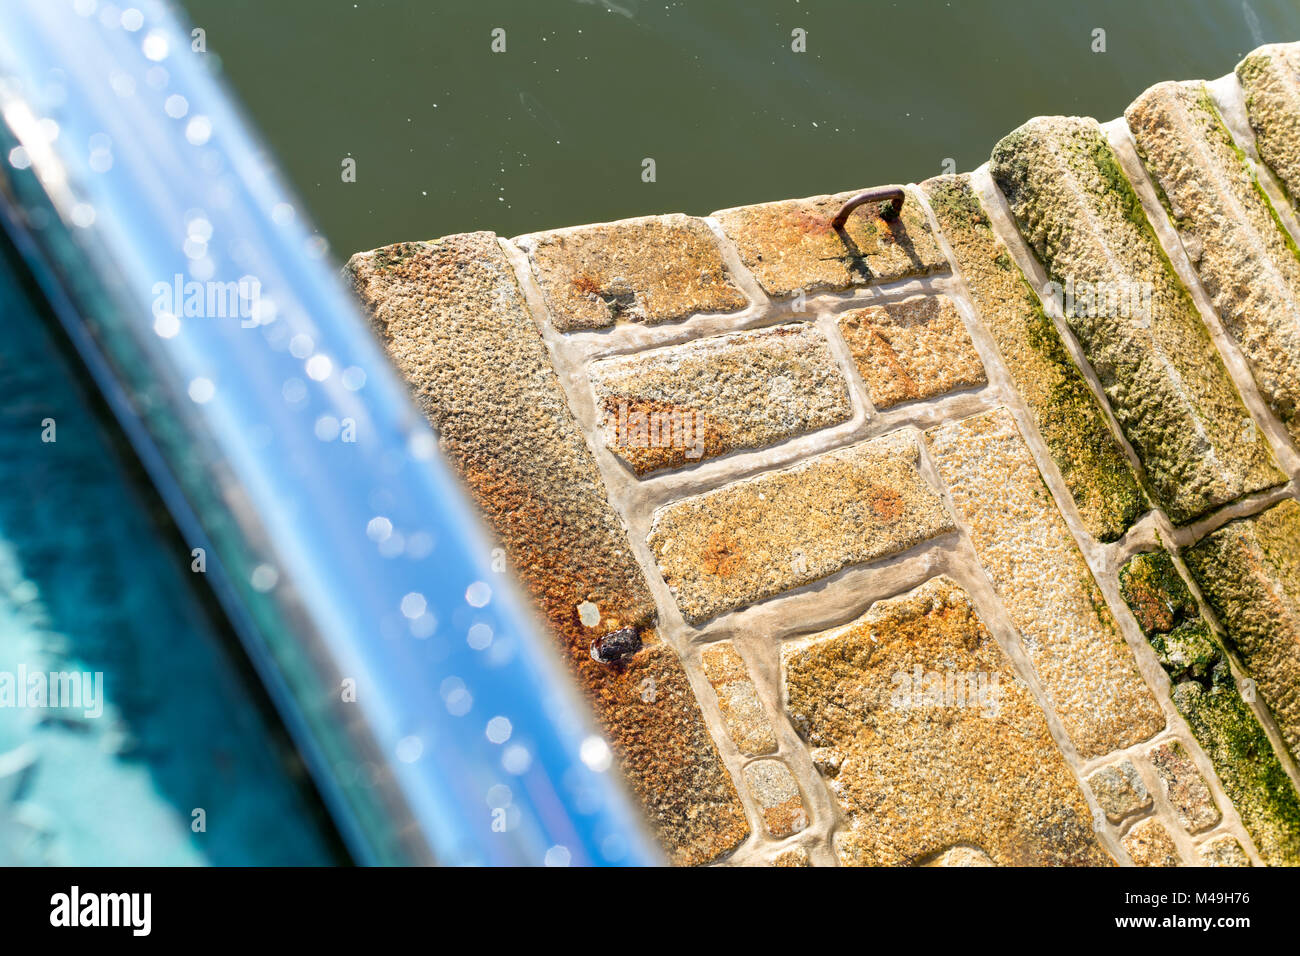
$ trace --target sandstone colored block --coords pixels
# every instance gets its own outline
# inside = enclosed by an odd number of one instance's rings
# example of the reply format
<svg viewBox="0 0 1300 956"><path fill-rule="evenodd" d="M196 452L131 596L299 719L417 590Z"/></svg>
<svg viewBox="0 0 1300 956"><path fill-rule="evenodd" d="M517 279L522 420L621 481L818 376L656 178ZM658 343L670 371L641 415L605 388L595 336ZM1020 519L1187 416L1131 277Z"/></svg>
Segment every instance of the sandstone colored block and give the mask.
<svg viewBox="0 0 1300 956"><path fill-rule="evenodd" d="M844 865L913 865L940 860L958 848L971 848L997 865L1101 865L1113 862L1097 841L1083 793L1048 731L1044 716L975 611L965 591L942 575L899 597L877 602L860 618L844 626L782 645L782 670L789 716L813 749L813 757L848 823L836 836L835 850ZM953 691L973 683L987 692L961 696ZM918 688L911 677L919 668L923 676Z"/></svg>
<svg viewBox="0 0 1300 956"><path fill-rule="evenodd" d="M1200 855L1205 865L1211 867L1248 867L1253 866L1248 856L1235 838L1229 835L1225 835L1211 839L1199 847Z"/></svg>
<svg viewBox="0 0 1300 956"><path fill-rule="evenodd" d="M1189 833L1199 832L1215 825L1221 817L1208 786L1183 746L1175 740L1154 747L1148 754L1148 758L1155 769L1164 789L1165 796L1177 815L1180 823Z"/></svg>
<svg viewBox="0 0 1300 956"><path fill-rule="evenodd" d="M955 847L946 851L937 857L925 863L926 867L990 867L995 865L987 855L978 849L966 847Z"/></svg>
<svg viewBox="0 0 1300 956"><path fill-rule="evenodd" d="M712 741L677 655L655 635L655 608L619 518L612 510L588 446L570 410L510 266L491 233L473 233L429 243L408 243L354 256L347 265L353 284L391 358L408 380L415 399L437 430L442 450L456 468L518 576L554 632L610 741L626 776L672 860L684 864L710 861L738 846L749 832L742 804ZM592 641L624 627L637 630L640 649L608 665L591 659ZM583 623L594 618L578 609L595 604L594 627Z"/></svg>
<svg viewBox="0 0 1300 956"><path fill-rule="evenodd" d="M1264 859L1274 865L1300 865L1300 799L1258 720L1242 699L1222 651L1168 553L1164 550L1132 557L1120 572L1121 591L1173 683L1171 700L1214 767L1219 780Z"/></svg>
<svg viewBox="0 0 1300 956"><path fill-rule="evenodd" d="M742 658L730 642L721 642L705 648L701 654L705 676L715 691L727 731L733 742L742 754L754 756L776 752L778 745L769 720Z"/></svg>
<svg viewBox="0 0 1300 956"><path fill-rule="evenodd" d="M1125 113L1144 163L1163 194L1185 248L1222 322L1246 356L1259 391L1294 439L1300 439L1300 254L1280 223L1272 205L1222 121L1203 83L1163 83L1148 90Z"/></svg>
<svg viewBox="0 0 1300 956"><path fill-rule="evenodd" d="M808 867L812 865L807 850L801 847L796 847L781 852L774 857L770 865L776 867Z"/></svg>
<svg viewBox="0 0 1300 956"><path fill-rule="evenodd" d="M1287 192L1293 206L1300 202L1300 43L1266 45L1249 54L1235 69L1243 89L1248 119L1255 135L1257 152L1273 171Z"/></svg>
<svg viewBox="0 0 1300 956"><path fill-rule="evenodd" d="M760 448L791 437L848 420L852 414L847 385L821 332L807 323L791 323L775 327L708 338L681 345L593 362L589 368L605 444L640 476L659 469L682 467L738 450Z"/></svg>
<svg viewBox="0 0 1300 956"><path fill-rule="evenodd" d="M1223 623L1225 635L1259 689L1292 753L1300 756L1300 505L1289 498L1255 516L1230 522L1184 552L1184 559L1206 598Z"/></svg>
<svg viewBox="0 0 1300 956"><path fill-rule="evenodd" d="M767 294L779 298L801 291L808 294L825 291L837 291L946 270L947 264L915 199L909 194L897 219L884 219L874 203L855 209L841 233L830 226L839 209L855 192L842 193L726 209L712 214L735 245L745 266L751 271Z"/></svg>
<svg viewBox="0 0 1300 956"><path fill-rule="evenodd" d="M555 328L563 332L607 328L621 321L651 325L683 319L695 314L736 311L749 303L727 272L714 234L703 220L675 213L530 234L513 240L528 256Z"/></svg>
<svg viewBox="0 0 1300 956"><path fill-rule="evenodd" d="M793 467L742 480L658 509L647 542L682 613L693 624L821 579L850 566L902 552L954 527L940 497L918 472L919 451L913 432L899 431L860 444L819 455Z"/></svg>
<svg viewBox="0 0 1300 956"><path fill-rule="evenodd" d="M745 766L743 772L748 789L758 807L768 834L774 838L784 838L802 830L807 826L808 820L798 786L788 768L780 760L759 760Z"/></svg>
<svg viewBox="0 0 1300 956"><path fill-rule="evenodd" d="M1023 640L1025 650L1071 740L1084 758L1096 757L1150 738L1165 725L1159 708L1137 670L1136 663L1008 411L999 410L934 427L926 433L927 444L959 517L964 519L974 550Z"/></svg>
<svg viewBox="0 0 1300 956"><path fill-rule="evenodd" d="M1182 524L1240 496L1284 481L1261 432L1255 429L1189 294L1174 272L1114 154L1094 120L1041 116L1008 135L994 149L990 169L1028 241L1062 291L1065 317L1093 367L1127 437L1144 465L1154 496L1175 523Z"/></svg>
<svg viewBox="0 0 1300 956"><path fill-rule="evenodd" d="M839 318L838 327L867 386L872 404L880 410L908 401L928 399L957 390L987 384L984 368L954 305L946 295L913 296L898 302L849 311Z"/></svg>
<svg viewBox="0 0 1300 956"><path fill-rule="evenodd" d="M1152 805L1152 798L1136 769L1130 761L1124 760L1117 764L1105 767L1093 773L1088 779L1088 783L1107 818L1113 823L1117 823L1126 817L1148 808Z"/></svg>
<svg viewBox="0 0 1300 956"><path fill-rule="evenodd" d="M1054 324L992 226L966 176L944 176L921 184L983 323L995 341L1018 391L1028 408L1089 532L1102 541L1117 540L1146 508L1144 496L1100 406L1065 347Z"/></svg>
<svg viewBox="0 0 1300 956"><path fill-rule="evenodd" d="M1163 824L1154 819L1139 822L1122 839L1122 845L1138 867L1176 867L1182 864L1173 839Z"/></svg>

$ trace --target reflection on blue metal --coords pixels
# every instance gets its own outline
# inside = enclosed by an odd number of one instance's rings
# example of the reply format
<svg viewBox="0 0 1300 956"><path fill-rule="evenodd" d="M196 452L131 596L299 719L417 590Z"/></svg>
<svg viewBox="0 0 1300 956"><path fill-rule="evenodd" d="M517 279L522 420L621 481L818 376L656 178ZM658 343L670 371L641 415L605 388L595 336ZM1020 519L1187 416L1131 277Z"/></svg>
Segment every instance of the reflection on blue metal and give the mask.
<svg viewBox="0 0 1300 956"><path fill-rule="evenodd" d="M0 212L193 547L206 548L207 571L308 761L351 849L363 863L640 864L658 861L579 700L491 560L474 519L437 454L435 440L359 316L315 237L216 80L211 65L160 0L120 6L89 0L3 0L0 8Z"/></svg>

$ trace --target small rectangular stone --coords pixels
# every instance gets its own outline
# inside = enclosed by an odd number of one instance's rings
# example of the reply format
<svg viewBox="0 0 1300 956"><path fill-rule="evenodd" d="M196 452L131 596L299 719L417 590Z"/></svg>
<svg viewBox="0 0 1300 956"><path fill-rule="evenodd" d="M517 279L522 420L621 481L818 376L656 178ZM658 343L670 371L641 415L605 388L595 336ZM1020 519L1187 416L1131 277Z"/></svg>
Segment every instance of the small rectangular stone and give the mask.
<svg viewBox="0 0 1300 956"><path fill-rule="evenodd" d="M727 209L713 213L727 236L735 242L742 261L769 296L784 297L800 292L838 291L945 270L947 265L923 212L909 192L899 216L891 221L881 217L879 204L869 204L853 211L842 234L830 226L838 211L856 192L834 194Z"/></svg>
<svg viewBox="0 0 1300 956"><path fill-rule="evenodd" d="M737 847L749 832L740 798L710 736L679 658L656 634L656 610L621 521L611 507L592 454L568 404L509 262L491 233L473 233L426 243L407 243L353 256L347 266L355 289L388 352L439 435L439 446L459 473L511 565L550 628L611 743L620 766L672 861L682 864L706 863ZM626 628L635 632L634 649L611 664L592 659L594 641Z"/></svg>
<svg viewBox="0 0 1300 956"><path fill-rule="evenodd" d="M1225 792L1265 860L1273 865L1300 865L1300 798L1258 720L1243 700L1219 643L1201 616L1195 600L1166 550L1136 555L1120 571L1121 592L1172 681L1171 700L1213 766Z"/></svg>
<svg viewBox="0 0 1300 956"><path fill-rule="evenodd" d="M1122 838L1122 845L1138 867L1176 867L1182 864L1174 841L1167 828L1157 820L1152 819L1139 822Z"/></svg>
<svg viewBox="0 0 1300 956"><path fill-rule="evenodd" d="M1199 849L1200 855L1205 865L1209 867L1248 867L1252 866L1251 860L1235 838L1230 835L1223 835L1207 841Z"/></svg>
<svg viewBox="0 0 1300 956"><path fill-rule="evenodd" d="M1102 810L1112 823L1118 823L1126 817L1152 807L1152 798L1132 761L1124 760L1116 764L1099 769L1088 778L1088 783Z"/></svg>
<svg viewBox="0 0 1300 956"><path fill-rule="evenodd" d="M683 319L695 314L736 311L749 303L726 270L715 235L703 220L678 214L630 219L612 223L568 228L516 237L513 242L527 254L555 328L563 332L610 327L620 321L652 325Z"/></svg>
<svg viewBox="0 0 1300 956"><path fill-rule="evenodd" d="M961 389L977 387L987 383L984 368L953 302L945 295L920 295L897 302L848 311L838 319L838 327L867 386L872 404L880 410L905 402L928 399Z"/></svg>
<svg viewBox="0 0 1300 956"><path fill-rule="evenodd" d="M1178 741L1170 741L1153 748L1147 755L1161 781L1166 798L1177 815L1181 826L1189 833L1196 833L1214 826L1222 818L1208 786L1183 746Z"/></svg>
<svg viewBox="0 0 1300 956"><path fill-rule="evenodd" d="M1247 56L1236 68L1236 74L1243 89L1247 114L1256 139L1256 148L1260 157L1272 170L1287 192L1292 205L1300 212L1300 148L1300 42L1262 46Z"/></svg>
<svg viewBox="0 0 1300 956"><path fill-rule="evenodd" d="M663 507L656 512L647 542L682 613L693 624L832 575L846 567L899 553L954 527L942 501L918 471L919 452L913 432L899 431L864 443L819 455L792 467L745 479Z"/></svg>
<svg viewBox="0 0 1300 956"><path fill-rule="evenodd" d="M998 410L931 428L926 434L928 445L960 519L964 519L974 550L1023 640L1027 654L1072 741L1085 760L1147 740L1164 727L1164 719L1083 558L1009 412Z"/></svg>
<svg viewBox="0 0 1300 956"><path fill-rule="evenodd" d="M1067 321L1097 375L1124 432L1142 462L1157 501L1176 524L1184 524L1229 501L1284 481L1263 435L1254 425L1190 296L1169 263L1118 160L1095 121L1076 117L1038 117L1004 138L993 150L990 172L1007 199L1022 232L1060 289Z"/></svg>
<svg viewBox="0 0 1300 956"><path fill-rule="evenodd" d="M967 593L947 576L939 576L898 597L877 601L862 617L842 626L781 645L785 705L793 725L812 747L812 758L846 820L833 844L842 866L970 865L979 863L1009 866L1108 865L1114 862L1099 843L1081 787L1050 733L1044 714L979 616Z"/></svg>
<svg viewBox="0 0 1300 956"><path fill-rule="evenodd" d="M1184 559L1206 598L1223 623L1225 635L1256 684L1294 756L1300 756L1300 503L1286 499L1254 517L1231 521L1184 552Z"/></svg>
<svg viewBox="0 0 1300 956"><path fill-rule="evenodd" d="M779 839L790 836L806 828L808 819L797 783L788 769L780 760L758 760L745 766L743 773L750 793L758 807L766 830L771 837Z"/></svg>
<svg viewBox="0 0 1300 956"><path fill-rule="evenodd" d="M996 342L1007 369L1067 487L1089 532L1102 541L1116 541L1147 507L1136 478L1095 397L1066 348L1055 325L999 237L974 192L968 176L944 176L921 184L982 322Z"/></svg>
<svg viewBox="0 0 1300 956"><path fill-rule="evenodd" d="M717 695L720 710L729 735L739 751L749 757L776 752L778 746L769 721L744 661L731 643L725 641L705 648L701 653L705 675Z"/></svg>
<svg viewBox="0 0 1300 956"><path fill-rule="evenodd" d="M1125 113L1143 161L1166 201L1171 219L1220 319L1247 359L1259 391L1294 439L1300 440L1300 255L1222 120L1204 83L1162 83L1146 91Z"/></svg>
<svg viewBox="0 0 1300 956"><path fill-rule="evenodd" d="M681 345L593 362L588 368L605 444L640 476L661 469L687 466L741 449L755 449L847 420L853 415L847 385L821 332L809 323L791 323L769 328L706 338Z"/></svg>

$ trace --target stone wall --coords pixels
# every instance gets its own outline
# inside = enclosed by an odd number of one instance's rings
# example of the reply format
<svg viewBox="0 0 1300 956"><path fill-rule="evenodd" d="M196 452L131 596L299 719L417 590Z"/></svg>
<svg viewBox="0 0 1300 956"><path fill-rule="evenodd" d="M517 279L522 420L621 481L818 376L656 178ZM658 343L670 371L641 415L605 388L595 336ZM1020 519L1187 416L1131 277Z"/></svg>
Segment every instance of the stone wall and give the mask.
<svg viewBox="0 0 1300 956"><path fill-rule="evenodd" d="M1218 82L1164 83L1144 93L1117 121L1039 117L1002 139L979 170L907 186L902 208L864 205L837 231L830 222L850 193L543 232L507 240L482 232L358 253L347 266L358 293L521 581L560 642L669 856L678 864L1030 864L1247 865L1300 863L1300 504L1300 250L1300 45L1263 47Z"/></svg>

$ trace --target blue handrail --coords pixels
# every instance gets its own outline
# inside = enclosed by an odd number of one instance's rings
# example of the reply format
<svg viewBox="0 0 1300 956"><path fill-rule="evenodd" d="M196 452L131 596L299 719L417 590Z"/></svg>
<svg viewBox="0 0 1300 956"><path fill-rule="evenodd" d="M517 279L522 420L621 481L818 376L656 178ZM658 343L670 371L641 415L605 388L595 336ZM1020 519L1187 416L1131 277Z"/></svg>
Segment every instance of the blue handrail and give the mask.
<svg viewBox="0 0 1300 956"><path fill-rule="evenodd" d="M492 558L475 516L436 451L436 442L330 264L328 254L218 80L216 69L162 0L137 0L126 7L89 0L0 0L0 216L191 545L295 738L350 849L360 862L536 865L657 864L658 856L569 678Z"/></svg>

